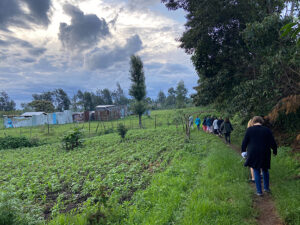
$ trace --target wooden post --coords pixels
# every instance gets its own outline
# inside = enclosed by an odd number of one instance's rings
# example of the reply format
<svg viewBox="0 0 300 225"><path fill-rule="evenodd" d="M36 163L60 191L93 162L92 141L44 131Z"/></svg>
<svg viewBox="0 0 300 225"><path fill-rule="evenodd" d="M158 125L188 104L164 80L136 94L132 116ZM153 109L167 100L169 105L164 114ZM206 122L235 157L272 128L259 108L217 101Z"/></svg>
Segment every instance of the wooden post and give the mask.
<svg viewBox="0 0 300 225"><path fill-rule="evenodd" d="M96 133L97 135L98 128L100 124L100 121L99 121L96 128Z"/></svg>
<svg viewBox="0 0 300 225"><path fill-rule="evenodd" d="M155 130L156 128L156 114L155 116Z"/></svg>
<svg viewBox="0 0 300 225"><path fill-rule="evenodd" d="M89 126L89 136L90 134L90 116L89 118L89 122L88 120Z"/></svg>

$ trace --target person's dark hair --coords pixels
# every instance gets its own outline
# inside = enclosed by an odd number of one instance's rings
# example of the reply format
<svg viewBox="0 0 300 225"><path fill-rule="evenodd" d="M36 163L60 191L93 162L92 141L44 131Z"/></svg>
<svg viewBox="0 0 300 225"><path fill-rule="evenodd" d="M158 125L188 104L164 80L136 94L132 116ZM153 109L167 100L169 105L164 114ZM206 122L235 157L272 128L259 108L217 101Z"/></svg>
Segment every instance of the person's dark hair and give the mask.
<svg viewBox="0 0 300 225"><path fill-rule="evenodd" d="M263 118L260 116L254 116L252 120L253 124L258 123L263 124L264 122Z"/></svg>
<svg viewBox="0 0 300 225"><path fill-rule="evenodd" d="M225 122L228 122L226 123L230 122L229 119L230 118L225 118Z"/></svg>

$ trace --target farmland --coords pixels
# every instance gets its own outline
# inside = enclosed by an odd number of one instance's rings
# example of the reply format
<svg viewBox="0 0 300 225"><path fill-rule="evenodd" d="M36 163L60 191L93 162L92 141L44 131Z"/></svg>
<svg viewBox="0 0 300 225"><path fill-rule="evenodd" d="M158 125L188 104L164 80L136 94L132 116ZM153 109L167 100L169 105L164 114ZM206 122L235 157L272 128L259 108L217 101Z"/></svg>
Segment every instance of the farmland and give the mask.
<svg viewBox="0 0 300 225"><path fill-rule="evenodd" d="M139 129L130 129L126 136L124 141L115 133L86 136L82 147L69 151L64 150L59 142L58 131L49 143L38 147L6 150L0 151L0 220L6 210L14 211L15 224L160 224L256 224L255 217L257 213L252 207L252 199L253 191L247 183L248 170L244 169L240 157L218 137L193 130L189 142L185 138L181 128L166 122L171 121L174 111L157 111L149 118L145 119L150 126L160 115L163 120L157 120L157 128ZM297 224L299 220L299 180L293 179L299 171L298 163L290 157L288 148L280 148L278 157L272 161L271 179L273 190L273 195L282 218L290 224ZM57 128L63 130L70 129L72 125L65 125ZM188 109L191 113L197 109ZM95 122L93 129L97 126Z"/></svg>

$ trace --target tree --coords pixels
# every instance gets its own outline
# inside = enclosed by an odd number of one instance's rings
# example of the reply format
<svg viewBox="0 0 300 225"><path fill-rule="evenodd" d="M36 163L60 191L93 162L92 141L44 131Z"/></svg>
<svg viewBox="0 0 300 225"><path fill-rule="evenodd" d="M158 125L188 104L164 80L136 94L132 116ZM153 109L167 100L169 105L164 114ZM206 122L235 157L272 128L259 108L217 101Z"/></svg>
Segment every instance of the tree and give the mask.
<svg viewBox="0 0 300 225"><path fill-rule="evenodd" d="M56 108L58 111L69 110L71 103L71 102L68 96L64 90L60 88L61 89L57 89L53 92L55 97Z"/></svg>
<svg viewBox="0 0 300 225"><path fill-rule="evenodd" d="M0 111L11 111L15 110L15 106L16 106L15 102L9 98L8 94L4 91L3 91L1 92L0 93Z"/></svg>
<svg viewBox="0 0 300 225"><path fill-rule="evenodd" d="M94 109L94 105L92 99L93 101L92 94L92 93L86 91L86 92L83 93L83 106L84 110L92 110Z"/></svg>
<svg viewBox="0 0 300 225"><path fill-rule="evenodd" d="M166 105L170 107L175 106L176 102L176 92L173 87L172 87L168 89L168 97L166 99Z"/></svg>
<svg viewBox="0 0 300 225"><path fill-rule="evenodd" d="M116 90L112 92L112 97L114 104L119 105L127 105L129 102L124 93L124 92L119 83L117 83L117 88Z"/></svg>
<svg viewBox="0 0 300 225"><path fill-rule="evenodd" d="M112 99L112 95L109 89L105 88L106 89L101 90L101 96L105 105L112 105L113 103Z"/></svg>
<svg viewBox="0 0 300 225"><path fill-rule="evenodd" d="M163 91L161 91L158 93L157 102L160 106L160 108L163 108L165 106L166 102L166 96Z"/></svg>
<svg viewBox="0 0 300 225"><path fill-rule="evenodd" d="M131 78L130 76L131 83L132 81L131 86L129 90L129 94L135 99L135 103L133 105L133 109L136 114L138 114L139 118L139 125L141 129L142 127L142 119L141 121L142 115L146 109L145 102L144 102L146 95L146 90L145 79L142 60L139 56L132 55L131 57L130 64L130 72Z"/></svg>
<svg viewBox="0 0 300 225"><path fill-rule="evenodd" d="M54 112L55 109L53 104L49 101L41 100L34 100L27 105L31 107L36 111L39 112L45 112L49 113Z"/></svg>
<svg viewBox="0 0 300 225"><path fill-rule="evenodd" d="M176 91L176 104L177 108L184 108L185 106L186 97L187 93L187 89L186 89L183 81L180 81L177 86Z"/></svg>
<svg viewBox="0 0 300 225"><path fill-rule="evenodd" d="M53 100L54 92L48 91L46 92L41 93L43 94L32 94L33 100L41 100L48 101L53 103Z"/></svg>
<svg viewBox="0 0 300 225"><path fill-rule="evenodd" d="M266 1L244 1L240 0L234 1L202 0L161 0L170 9L183 8L187 13L186 30L180 39L180 46L190 55L199 77L198 84L195 88L197 93L191 97L197 105L204 105L214 103L218 107L231 113L239 112L244 115L257 114L266 114L278 100L291 94L299 94L299 52L295 45L295 40L288 38L280 39L279 30L285 24L291 22L291 18L280 16L286 6L282 0Z"/></svg>

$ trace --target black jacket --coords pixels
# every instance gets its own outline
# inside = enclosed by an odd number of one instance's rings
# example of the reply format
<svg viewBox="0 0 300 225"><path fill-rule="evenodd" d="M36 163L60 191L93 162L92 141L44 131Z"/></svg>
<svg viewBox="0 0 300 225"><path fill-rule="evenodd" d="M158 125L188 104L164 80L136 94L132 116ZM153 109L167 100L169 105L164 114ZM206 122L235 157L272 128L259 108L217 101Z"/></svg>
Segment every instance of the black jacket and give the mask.
<svg viewBox="0 0 300 225"><path fill-rule="evenodd" d="M271 153L271 147L273 150L273 154L276 155L277 153L277 145L270 129L260 125L255 125L257 126L249 127L247 130L244 138L242 144L242 152L246 152L246 148L247 150L247 157L246 161L244 165L247 166L258 169L270 169Z"/></svg>

